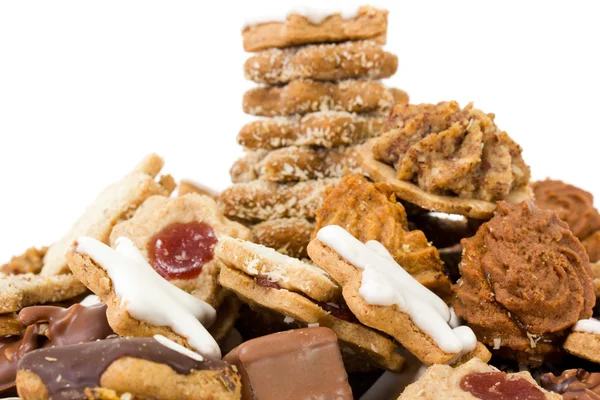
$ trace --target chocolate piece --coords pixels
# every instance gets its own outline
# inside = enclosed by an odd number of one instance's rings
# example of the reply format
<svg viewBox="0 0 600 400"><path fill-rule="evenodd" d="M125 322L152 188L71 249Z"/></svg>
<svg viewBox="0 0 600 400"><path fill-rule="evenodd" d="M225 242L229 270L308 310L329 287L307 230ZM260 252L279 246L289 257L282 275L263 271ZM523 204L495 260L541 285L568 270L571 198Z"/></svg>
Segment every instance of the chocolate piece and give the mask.
<svg viewBox="0 0 600 400"><path fill-rule="evenodd" d="M290 400L314 398L337 399L352 399L352 393L343 364L335 333L327 327L294 330L273 334L248 341L237 347L224 357L224 360L236 365L242 377L242 395L244 400L265 400L286 399Z"/></svg>
<svg viewBox="0 0 600 400"><path fill-rule="evenodd" d="M600 399L600 373L589 373L582 369L571 369L565 371L558 377L551 373L546 374L541 377L541 385L546 389L561 394L565 400L573 400L577 399L584 400L591 400Z"/></svg>
<svg viewBox="0 0 600 400"><path fill-rule="evenodd" d="M148 243L148 252L150 264L164 279L189 279L196 278L201 272L204 265L212 260L214 256L214 250L217 240L214 230L211 226L203 222L191 222L187 223L173 223L151 237Z"/></svg>
<svg viewBox="0 0 600 400"><path fill-rule="evenodd" d="M536 386L522 377L514 376L510 376L503 372L475 372L463 377L460 384L461 389L471 394L476 398L486 400L543 400L547 397Z"/></svg>
<svg viewBox="0 0 600 400"><path fill-rule="evenodd" d="M35 306L23 308L18 316L18 320L28 327L21 337L4 338L0 340L0 392L14 386L18 362L26 354L38 348L47 347L61 346L103 339L113 334L106 317L106 305L100 304L86 307L79 304L75 304L67 309L53 306Z"/></svg>
<svg viewBox="0 0 600 400"><path fill-rule="evenodd" d="M197 360L165 346L152 338L116 338L75 345L42 349L30 353L24 356L19 364L19 370L24 370L37 374L48 390L49 398L57 400L81 398L84 389L100 387L100 381L103 373L113 362L123 357L132 357L167 365L179 374L188 375L193 371L204 370L215 370L223 368L226 364L220 360L202 355L202 361ZM55 379L60 376L60 380Z"/></svg>

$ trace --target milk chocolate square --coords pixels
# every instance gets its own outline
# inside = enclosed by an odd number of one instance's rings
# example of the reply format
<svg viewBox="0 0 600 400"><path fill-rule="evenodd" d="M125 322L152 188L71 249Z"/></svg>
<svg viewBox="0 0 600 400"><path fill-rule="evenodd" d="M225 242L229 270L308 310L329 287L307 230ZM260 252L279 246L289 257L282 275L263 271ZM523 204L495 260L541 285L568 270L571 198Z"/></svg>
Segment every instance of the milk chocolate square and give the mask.
<svg viewBox="0 0 600 400"><path fill-rule="evenodd" d="M244 400L275 400L286 399L291 400L312 398L335 399L353 399L352 394L335 333L328 328L319 327L293 330L268 335L245 342L225 356L224 360L237 366L242 378L242 395Z"/></svg>

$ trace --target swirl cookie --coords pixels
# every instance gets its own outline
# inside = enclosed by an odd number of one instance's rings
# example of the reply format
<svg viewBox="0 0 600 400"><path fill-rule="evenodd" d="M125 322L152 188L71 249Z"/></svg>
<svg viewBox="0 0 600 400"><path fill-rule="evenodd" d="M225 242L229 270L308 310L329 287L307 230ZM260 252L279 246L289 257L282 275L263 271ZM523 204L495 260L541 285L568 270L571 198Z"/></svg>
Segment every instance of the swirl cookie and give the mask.
<svg viewBox="0 0 600 400"><path fill-rule="evenodd" d="M251 115L272 117L323 111L370 112L376 111L383 112L388 110L394 105L395 99L389 89L379 82L373 81L346 80L334 82L323 82L308 80L298 80L281 87L277 86L258 87L248 90L243 96L243 108L244 112Z"/></svg>
<svg viewBox="0 0 600 400"><path fill-rule="evenodd" d="M451 314L449 309L442 299L416 281L410 274L397 264L383 245L375 241L370 241L364 244L339 226L331 225L320 229L316 237L308 246L308 254L314 262L328 272L336 282L342 286L343 296L350 310L363 324L389 334L426 365L456 362L465 356L470 357L476 356L487 361L491 356L485 347L478 344L473 331L464 325L453 328L449 325Z"/></svg>
<svg viewBox="0 0 600 400"><path fill-rule="evenodd" d="M524 202L514 206L500 201L496 216L481 226L474 237L462 241L464 252L459 268L462 276L455 288L455 298L452 304L457 315L465 320L475 333L480 341L523 363L539 366L548 355L557 352L568 331L578 320L590 318L595 301L595 295L591 268L583 247L567 226L554 212L537 208L532 202Z"/></svg>
<svg viewBox="0 0 600 400"><path fill-rule="evenodd" d="M182 345L204 354L220 357L220 349L216 342L206 329L214 323L216 312L210 305L169 283L153 269L131 240L123 237L119 239L114 250L96 239L80 236L72 245L66 255L69 266L76 276L108 306L107 317L111 328L121 336L148 337L158 334L166 337Z"/></svg>
<svg viewBox="0 0 600 400"><path fill-rule="evenodd" d="M591 262L596 262L600 261L600 231L597 231L592 234L582 241L582 244L586 250Z"/></svg>
<svg viewBox="0 0 600 400"><path fill-rule="evenodd" d="M493 120L493 114L486 114L470 105L461 110L456 101L424 106L396 106L394 112L417 114L406 119L401 128L392 130L366 143L359 152L362 162L361 166L372 180L386 182L391 185L398 196L425 209L483 219L490 218L496 206L495 202L502 199L514 203L529 199L531 194L527 186L530 175L529 168L521 158L521 149L506 133L499 130Z"/></svg>
<svg viewBox="0 0 600 400"><path fill-rule="evenodd" d="M443 298L449 299L451 294L450 282L444 273L444 268L436 248L430 245L423 232L416 230L409 231L406 212L402 204L396 202L394 196L386 185L369 183L362 175L353 174L345 176L330 192L321 207L317 210L315 236L320 229L329 225L336 225L343 228L363 243L373 240L378 241L384 245L399 265L407 271L419 282Z"/></svg>
<svg viewBox="0 0 600 400"><path fill-rule="evenodd" d="M282 218L262 222L253 226L251 229L252 236L251 241L274 249L281 253L298 259L307 258L306 247L310 241L313 232L315 227L315 223L303 218Z"/></svg>
<svg viewBox="0 0 600 400"><path fill-rule="evenodd" d="M397 72L398 60L396 56L383 50L382 46L372 41L354 41L337 44L327 44L311 45L282 49L275 48L262 51L249 57L244 64L244 71L246 78L258 83L271 85L284 84L294 80L309 79L320 81L328 81L348 79L366 79L375 80L387 78Z"/></svg>
<svg viewBox="0 0 600 400"><path fill-rule="evenodd" d="M92 237L107 244L111 229L121 220L126 218L148 198L154 195L163 195L168 196L175 188L174 180L169 176L161 177L159 181L154 181L165 163L157 154L151 154L141 161L132 172L119 181L107 187L87 209L84 213L68 232L58 241L49 247L44 259L44 265L41 271L41 275L54 275L69 272L64 255L75 238L82 235Z"/></svg>
<svg viewBox="0 0 600 400"><path fill-rule="evenodd" d="M385 44L387 29L387 19L388 11L368 6L362 6L357 9L353 9L349 12L332 12L325 15L319 10L310 10L303 12L292 11L282 20L271 20L257 21L246 25L242 31L244 51L253 52L271 48L280 48L311 43L336 42L367 39Z"/></svg>
<svg viewBox="0 0 600 400"><path fill-rule="evenodd" d="M190 194L175 198L161 196L153 196L147 199L136 211L131 218L116 225L110 235L110 243L114 248L119 237L126 237L131 240L143 256L162 277L184 290L216 307L220 300L217 278L220 268L220 263L214 256L214 248L220 235L224 235L246 239L250 238L250 230L239 223L230 221L225 218L212 198L196 194Z"/></svg>
<svg viewBox="0 0 600 400"><path fill-rule="evenodd" d="M419 380L407 387L398 400L435 400L444 398L460 400L481 399L516 399L539 400L549 399L554 400L561 400L562 396L545 390L538 385L529 372L521 372L508 374L488 365L478 359L474 359L456 369L446 365L435 365L429 368Z"/></svg>
<svg viewBox="0 0 600 400"><path fill-rule="evenodd" d="M396 351L396 345L390 340L378 333L358 323L352 313L340 303L339 288L330 279L324 271L295 259L293 259L266 248L248 243L234 242L245 247L243 255L237 257L228 251L219 252L222 256L222 261L227 265L221 270L219 281L224 287L234 292L245 302L254 307L265 308L273 312L281 314L281 318L307 326L317 324L330 328L336 333L344 348L348 351L372 364L391 370L398 370L402 367L403 359ZM319 285L312 283L321 282Z"/></svg>
<svg viewBox="0 0 600 400"><path fill-rule="evenodd" d="M57 348L43 349L29 353L21 360L17 377L17 387L20 397L24 400L42 400L64 398L113 398L158 398L168 400L191 399L240 399L241 385L239 376L232 366L216 358L195 353L162 336L158 335L153 338L117 338Z"/></svg>
<svg viewBox="0 0 600 400"><path fill-rule="evenodd" d="M313 180L296 183L280 184L259 180L233 185L222 192L219 197L219 204L225 216L248 221L255 222L281 218L291 218L295 217L312 219L316 216L316 211L322 203L326 195L326 191L337 183L339 179L329 178L321 180Z"/></svg>
<svg viewBox="0 0 600 400"><path fill-rule="evenodd" d="M251 149L263 149L270 150L290 146L320 146L330 148L336 146L358 144L377 135L381 129L384 118L377 114L358 114L341 111L319 111L302 116L278 117L253 121L243 126L238 135L237 140L239 144Z"/></svg>
<svg viewBox="0 0 600 400"><path fill-rule="evenodd" d="M534 182L531 186L535 196L535 202L538 207L555 211L561 220L565 221L574 235L583 241L596 231L600 230L600 214L594 206L594 200L592 194L575 186L560 181L547 179L543 181Z"/></svg>

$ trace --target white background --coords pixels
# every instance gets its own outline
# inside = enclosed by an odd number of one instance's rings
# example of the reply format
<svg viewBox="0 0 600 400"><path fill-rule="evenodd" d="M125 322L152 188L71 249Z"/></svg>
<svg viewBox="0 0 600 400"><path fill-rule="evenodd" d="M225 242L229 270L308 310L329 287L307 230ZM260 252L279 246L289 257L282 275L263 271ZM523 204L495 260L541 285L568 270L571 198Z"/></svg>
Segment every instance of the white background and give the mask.
<svg viewBox="0 0 600 400"><path fill-rule="evenodd" d="M167 158L167 172L221 189L229 185L228 167L242 153L234 140L241 125L250 119L241 112L242 93L252 85L243 79L242 64L247 56L242 49L240 29L245 17L260 14L272 15L292 5L284 1L48 1L4 1L0 2L0 262L32 245L48 244L62 235L102 188L125 174L145 154L154 151ZM497 123L524 147L525 160L530 164L535 178L554 177L579 185L600 196L597 153L599 140L600 80L598 7L592 1L536 2L397 1L378 1L390 10L387 49L399 55L399 70L388 84L408 90L413 102L435 102L454 99L464 104L472 100L480 109L497 114ZM301 3L332 6L335 2L321 0Z"/></svg>

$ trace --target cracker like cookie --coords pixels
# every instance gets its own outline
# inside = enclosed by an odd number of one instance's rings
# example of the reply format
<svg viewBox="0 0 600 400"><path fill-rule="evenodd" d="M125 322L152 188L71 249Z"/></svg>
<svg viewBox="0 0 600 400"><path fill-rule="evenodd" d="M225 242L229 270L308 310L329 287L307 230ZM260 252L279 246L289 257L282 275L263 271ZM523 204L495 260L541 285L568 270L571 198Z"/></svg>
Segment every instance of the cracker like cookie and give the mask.
<svg viewBox="0 0 600 400"><path fill-rule="evenodd" d="M373 41L356 41L337 44L323 44L283 49L274 48L263 51L253 55L247 59L244 65L244 71L246 78L258 83L274 85L288 83L293 80L310 79L321 81L327 81L347 79L369 79L374 80L388 78L396 72L398 64L398 60L396 56L383 50L382 46Z"/></svg>
<svg viewBox="0 0 600 400"><path fill-rule="evenodd" d="M331 279L325 271L296 259L284 255L270 248L251 242L224 236L220 238L215 252L217 257L228 267L237 269L252 277L266 279L271 283L290 291L303 293L318 301L325 302L338 300L341 294L340 289Z"/></svg>
<svg viewBox="0 0 600 400"><path fill-rule="evenodd" d="M253 121L243 126L238 135L237 140L239 144L250 149L263 149L270 150L290 146L320 146L329 148L344 145L358 144L377 135L380 131L383 124L384 117L379 114L359 114L342 111L319 111L302 116L278 117Z"/></svg>
<svg viewBox="0 0 600 400"><path fill-rule="evenodd" d="M573 330L567 337L563 345L564 350L578 357L586 359L596 363L600 363L600 321L594 318L590 318L588 319L579 321L574 325Z"/></svg>
<svg viewBox="0 0 600 400"><path fill-rule="evenodd" d="M282 218L262 222L251 227L252 238L251 241L274 249L283 254L300 259L307 258L306 248L310 240L315 227L315 223L303 218Z"/></svg>
<svg viewBox="0 0 600 400"><path fill-rule="evenodd" d="M160 196L153 196L147 199L136 211L131 218L115 225L110 235L110 243L113 248L120 237L126 237L130 239L153 268L172 283L217 308L219 298L217 278L221 263L214 257L214 248L220 235L250 239L250 230L239 223L230 221L224 217L214 200L210 197L193 193L175 198Z"/></svg>
<svg viewBox="0 0 600 400"><path fill-rule="evenodd" d="M307 326L313 326L317 324L331 329L335 332L343 347L365 361L386 369L397 371L402 368L404 360L396 351L396 344L385 336L354 321L353 316L337 304L317 303L305 294L293 292L280 287L265 279L256 279L238 269L224 267L221 271L219 278L220 284L237 294L241 300L253 307L260 307L268 309L292 320Z"/></svg>
<svg viewBox="0 0 600 400"><path fill-rule="evenodd" d="M157 273L147 262L131 240L122 237L118 242L115 250L95 239L86 237L79 237L70 248L66 255L69 266L83 283L106 303L108 308L107 313L109 324L116 333L122 336L145 337L160 334L182 345L208 355L220 357L220 351L216 342L205 328L212 325L216 316L215 308L171 284Z"/></svg>
<svg viewBox="0 0 600 400"><path fill-rule="evenodd" d="M219 204L225 216L253 222L259 222L274 219L295 217L312 219L325 198L327 190L336 185L339 180L335 178L326 178L328 179L306 181L297 183L281 184L259 180L246 183L235 184L222 192L219 197Z"/></svg>
<svg viewBox="0 0 600 400"><path fill-rule="evenodd" d="M6 276L0 273L0 314L15 312L25 307L33 305L63 301L72 298L85 292L86 288L73 274L64 274L52 276L37 275L28 273L19 275L12 275Z"/></svg>
<svg viewBox="0 0 600 400"><path fill-rule="evenodd" d="M427 365L451 362L456 360L476 349L477 341L473 332L466 325L452 329L449 324L450 312L443 300L416 281L402 268L398 266L382 244L373 240L363 244L342 228L333 225L322 228L308 247L309 256L318 265L325 269L342 288L344 298L350 309L363 324L390 334L422 362Z"/></svg>
<svg viewBox="0 0 600 400"><path fill-rule="evenodd" d="M488 219L492 217L497 205L495 202L434 194L427 192L410 182L397 179L394 168L375 159L373 155L373 148L376 139L372 139L357 148L356 153L360 161L360 167L367 176L374 181L388 184L399 198L423 208L431 211L462 215L468 217L478 219ZM518 203L531 199L532 195L530 188L519 188L511 192L504 200L510 203Z"/></svg>
<svg viewBox="0 0 600 400"><path fill-rule="evenodd" d="M174 181L169 177L163 177L158 183L155 178L163 167L163 160L155 154L151 154L141 161L132 172L119 181L107 187L85 211L75 224L61 239L50 246L44 258L44 265L40 274L47 276L59 274L68 271L64 255L70 245L75 238L83 235L92 237L107 244L111 229L121 220L126 218L149 197L153 195L169 195L175 186Z"/></svg>
<svg viewBox="0 0 600 400"><path fill-rule="evenodd" d="M382 112L388 111L394 104L394 97L390 90L381 83L376 81L345 80L334 82L323 82L308 80L298 80L281 87L277 86L271 86L259 87L248 90L244 95L243 102L243 109L246 114L272 117L323 111L371 112L375 111Z"/></svg>
<svg viewBox="0 0 600 400"><path fill-rule="evenodd" d="M209 399L240 399L240 378L232 366L216 358L195 353L157 334L154 338L117 338L63 347L43 349L30 353L21 360L17 377L17 387L20 397L24 400L43 400L65 396L72 398L84 398L86 394L114 394L116 398L127 393L130 397L141 398L159 398L167 400L190 399L198 400Z"/></svg>
<svg viewBox="0 0 600 400"><path fill-rule="evenodd" d="M296 12L292 12L282 21L263 21L245 26L242 32L245 51L253 52L271 48L280 48L309 43L338 42L349 40L369 39L385 45L387 30L387 19L388 11L368 6L362 6L355 12L345 16L340 13L333 13L317 21L313 19Z"/></svg>

